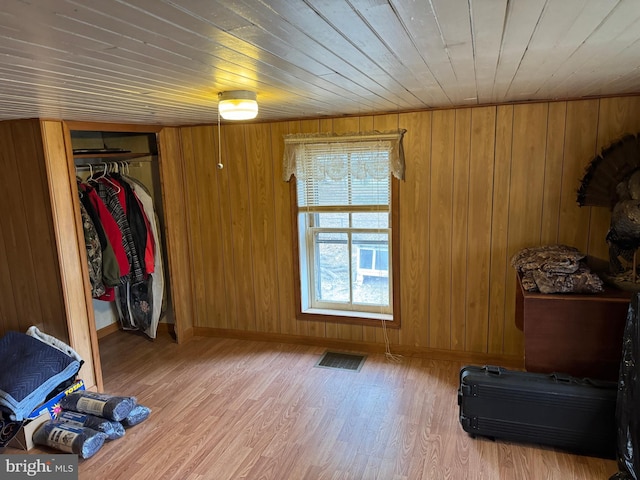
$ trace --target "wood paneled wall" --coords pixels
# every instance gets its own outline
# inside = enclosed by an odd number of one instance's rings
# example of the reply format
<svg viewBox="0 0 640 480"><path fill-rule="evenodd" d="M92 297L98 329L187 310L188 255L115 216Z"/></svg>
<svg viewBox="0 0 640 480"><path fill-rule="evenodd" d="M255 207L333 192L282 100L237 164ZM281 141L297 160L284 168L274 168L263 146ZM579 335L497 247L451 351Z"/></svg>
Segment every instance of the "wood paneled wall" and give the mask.
<svg viewBox="0 0 640 480"><path fill-rule="evenodd" d="M0 335L10 330L24 332L32 325L72 346L85 361L80 373L87 389L102 389L102 379L95 332L91 327L93 316L87 304L89 294L87 282L88 278L84 240L78 237L79 219L74 207L77 195L70 166L63 124L58 121L43 121L37 120L0 121L0 203L0 261L3 266L0 270Z"/></svg>
<svg viewBox="0 0 640 480"><path fill-rule="evenodd" d="M218 170L218 130L212 126L185 127L181 129L187 199L187 237L191 251L194 327L271 334L281 334L369 343L384 343L382 328L295 320L294 314L291 209L289 185L281 180L283 134L301 132L343 132L405 128L406 179L400 185L401 285L402 329L388 330L392 348L474 353L519 357L523 355L523 337L514 325L515 275L509 258L523 247L559 242L572 245L587 253L593 263L607 261L606 235L610 213L604 208L578 208L575 195L585 167L599 150L626 133L640 132L640 96L579 101L509 105L342 118L222 126L222 170Z"/></svg>
<svg viewBox="0 0 640 480"><path fill-rule="evenodd" d="M0 122L0 212L0 323L0 335L10 330L25 332L29 326L35 325L40 329L65 341L69 342L64 301L61 287L55 236L51 216L52 209L49 194L47 174L44 158L42 133L38 119Z"/></svg>
<svg viewBox="0 0 640 480"><path fill-rule="evenodd" d="M167 246L167 253L169 269L165 271L171 275L170 289L165 289L165 294L171 294L171 301L175 318L174 331L178 344L187 339L193 334L193 300L191 296L192 289L191 260L189 256L189 241L185 233L188 229L186 221L185 210L187 206L184 173L184 165L181 154L180 133L178 129L166 127L159 132L160 148L160 172L162 196L162 208L164 212L165 238Z"/></svg>

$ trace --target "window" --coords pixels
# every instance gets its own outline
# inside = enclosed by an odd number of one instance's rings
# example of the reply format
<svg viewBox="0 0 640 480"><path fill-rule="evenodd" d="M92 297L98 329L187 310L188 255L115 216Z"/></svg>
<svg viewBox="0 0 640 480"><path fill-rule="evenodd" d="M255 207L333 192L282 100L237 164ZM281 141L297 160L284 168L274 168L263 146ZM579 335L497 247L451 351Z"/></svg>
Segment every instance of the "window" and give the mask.
<svg viewBox="0 0 640 480"><path fill-rule="evenodd" d="M297 259L296 273L298 277L299 318L321 317L326 320L367 323L385 319L399 323L397 294L398 290L398 210L394 204L397 200L397 176L403 174L403 165L401 141L404 130L397 132L342 136L315 135L311 136L290 135L285 137L285 177L295 175Z"/></svg>
<svg viewBox="0 0 640 480"><path fill-rule="evenodd" d="M365 277L389 277L388 241L386 245L382 245L378 244L374 246L358 246L356 249L356 282L360 284L364 281Z"/></svg>

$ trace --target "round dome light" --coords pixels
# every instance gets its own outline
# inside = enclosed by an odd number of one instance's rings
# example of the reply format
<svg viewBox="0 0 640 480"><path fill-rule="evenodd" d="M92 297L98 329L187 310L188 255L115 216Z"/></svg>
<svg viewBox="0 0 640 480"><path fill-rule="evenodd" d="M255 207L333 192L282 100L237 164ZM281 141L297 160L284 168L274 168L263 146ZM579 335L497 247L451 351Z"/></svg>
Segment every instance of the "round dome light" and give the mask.
<svg viewBox="0 0 640 480"><path fill-rule="evenodd" d="M243 90L223 92L218 94L219 101L218 106L218 110L222 118L226 120L246 120L256 118L258 111L258 105L255 92Z"/></svg>

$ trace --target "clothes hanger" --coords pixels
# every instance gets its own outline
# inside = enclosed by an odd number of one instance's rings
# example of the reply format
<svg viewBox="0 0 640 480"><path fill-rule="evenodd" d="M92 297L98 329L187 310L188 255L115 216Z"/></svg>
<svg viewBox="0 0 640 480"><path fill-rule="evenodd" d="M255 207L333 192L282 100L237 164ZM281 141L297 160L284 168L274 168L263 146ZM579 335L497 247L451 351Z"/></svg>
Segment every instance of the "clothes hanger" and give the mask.
<svg viewBox="0 0 640 480"><path fill-rule="evenodd" d="M96 169L96 175L95 179L96 181L102 179L106 174L106 163L102 163L99 165L103 167L103 170L100 174Z"/></svg>
<svg viewBox="0 0 640 480"><path fill-rule="evenodd" d="M108 183L115 189L115 193L118 194L121 192L121 189L119 185L118 185L112 180L107 176L108 170L108 165L105 161L105 163L100 164L103 165L103 170L102 175L101 175L95 179L98 180L103 179Z"/></svg>
<svg viewBox="0 0 640 480"><path fill-rule="evenodd" d="M89 185L90 183L95 181L94 178L95 173L93 169L93 165L90 163L86 165L89 169L90 174L89 175L82 183Z"/></svg>

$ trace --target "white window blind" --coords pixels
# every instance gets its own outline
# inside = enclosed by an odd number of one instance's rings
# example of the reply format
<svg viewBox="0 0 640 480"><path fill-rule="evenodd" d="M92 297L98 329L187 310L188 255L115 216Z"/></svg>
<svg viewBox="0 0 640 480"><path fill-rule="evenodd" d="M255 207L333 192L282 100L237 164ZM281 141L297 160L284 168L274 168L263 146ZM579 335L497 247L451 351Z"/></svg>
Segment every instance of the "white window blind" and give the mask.
<svg viewBox="0 0 640 480"><path fill-rule="evenodd" d="M339 207L356 206L363 207L388 206L390 201L389 150L378 142L358 142L346 145L339 143L303 145L297 159L296 178L298 185L298 207L302 209L314 209L314 207Z"/></svg>
<svg viewBox="0 0 640 480"><path fill-rule="evenodd" d="M370 179L375 180L392 175L399 179L403 179L405 166L402 139L406 130L401 129L388 132L369 132L343 135L331 134L293 134L284 136L285 146L283 164L284 181L289 181L293 174L299 180L308 181L312 184L330 180L338 183L341 179L351 178L358 180ZM344 201L346 192L350 191L347 184L339 201ZM359 201L357 195L352 201Z"/></svg>

